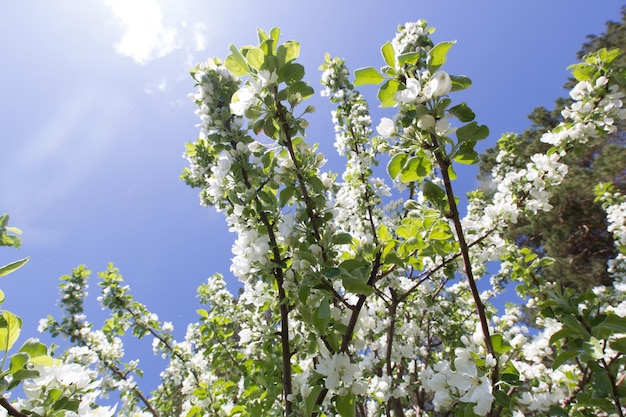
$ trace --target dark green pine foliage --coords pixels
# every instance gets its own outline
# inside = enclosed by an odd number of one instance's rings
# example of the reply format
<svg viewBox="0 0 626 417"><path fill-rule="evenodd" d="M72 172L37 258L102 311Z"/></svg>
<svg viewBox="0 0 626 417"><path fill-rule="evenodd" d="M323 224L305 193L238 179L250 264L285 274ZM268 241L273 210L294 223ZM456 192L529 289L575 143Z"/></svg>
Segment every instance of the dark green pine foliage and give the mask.
<svg viewBox="0 0 626 417"><path fill-rule="evenodd" d="M611 285L611 278L606 269L607 261L616 256L612 235L606 230L606 215L599 203L594 203L594 185L603 182L612 182L617 189L626 194L626 122L616 121L617 131L611 135L600 139L588 150L569 154L565 160L569 168L567 176L550 201L553 206L552 211L538 214L530 218L522 218L508 230L509 237L513 239L521 246L530 247L538 253L555 259L555 263L541 271L542 278L551 281L560 281L563 285L583 291L597 285ZM540 141L542 134L558 125L562 121L561 110L572 101L568 98L558 98L552 111L542 107L535 108L528 117L533 124L517 137L516 148L520 156L519 160L526 161L533 154L546 151L550 146ZM588 53L604 48L615 48L626 49L626 6L621 9L621 22L607 22L605 33L599 36L589 35L578 54L578 60ZM488 191L488 179L498 151L497 146L487 150L481 157L479 175ZM617 59L621 68L626 68L626 53ZM571 78L565 86L569 89L576 83Z"/></svg>

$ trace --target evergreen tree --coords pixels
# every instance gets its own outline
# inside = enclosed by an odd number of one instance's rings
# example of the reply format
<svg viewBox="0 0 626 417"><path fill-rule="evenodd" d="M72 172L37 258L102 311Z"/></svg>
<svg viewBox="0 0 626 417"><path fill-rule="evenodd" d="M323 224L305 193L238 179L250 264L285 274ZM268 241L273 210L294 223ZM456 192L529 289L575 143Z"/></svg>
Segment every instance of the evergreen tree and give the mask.
<svg viewBox="0 0 626 417"><path fill-rule="evenodd" d="M508 233L519 245L529 247L541 255L553 257L556 262L542 270L542 276L551 281L559 281L565 286L585 290L597 285L611 285L611 279L606 267L607 261L616 255L613 239L607 230L605 213L600 204L594 201L593 187L598 183L612 182L617 190L626 191L626 127L623 121L615 121L616 130L613 135L603 137L586 150L568 154L565 161L569 166L569 171L562 185L550 200L554 208L548 212L542 212L531 218L521 218L516 225L509 228ZM541 136L558 125L562 120L561 112L572 100L568 98L558 98L555 103L555 108L551 111L543 107L535 108L528 117L533 124L520 135L516 135L515 150L519 156L520 168L533 154L545 151L551 146L540 141ZM606 32L598 36L590 34L578 54L578 59L589 53L604 48L623 48L626 43L626 7L622 7L622 22L607 21ZM498 151L496 146L487 150L481 158L479 174L485 189L489 189L488 179ZM618 58L620 68L626 68L626 53ZM576 81L571 78L565 86L572 88Z"/></svg>

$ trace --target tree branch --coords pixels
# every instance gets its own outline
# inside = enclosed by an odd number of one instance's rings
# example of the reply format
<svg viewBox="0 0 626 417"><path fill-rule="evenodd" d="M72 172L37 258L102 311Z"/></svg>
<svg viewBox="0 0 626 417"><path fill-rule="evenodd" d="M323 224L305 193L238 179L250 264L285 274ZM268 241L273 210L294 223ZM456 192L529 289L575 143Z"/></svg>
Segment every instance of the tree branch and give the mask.
<svg viewBox="0 0 626 417"><path fill-rule="evenodd" d="M10 404L6 398L2 397L0 397L0 406L1 406L7 411L8 415L16 417L29 417L29 415L24 413L23 413L15 408Z"/></svg>
<svg viewBox="0 0 626 417"><path fill-rule="evenodd" d="M440 146L436 143L437 147L434 152L444 183L445 190L450 209L450 213L456 232L460 250L463 260L465 272L474 301L483 334L485 344L487 351L496 361L496 366L493 367L492 378L492 383L495 384L498 380L498 372L497 357L491 341L488 322L485 311L484 305L482 301L474 278L468 246L465 237L449 174L448 170L450 163Z"/></svg>

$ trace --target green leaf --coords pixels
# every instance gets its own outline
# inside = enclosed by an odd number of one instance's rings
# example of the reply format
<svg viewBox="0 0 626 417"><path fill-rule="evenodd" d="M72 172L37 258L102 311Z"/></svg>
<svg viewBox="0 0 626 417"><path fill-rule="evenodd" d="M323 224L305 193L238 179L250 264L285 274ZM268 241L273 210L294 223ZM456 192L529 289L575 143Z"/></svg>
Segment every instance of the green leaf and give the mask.
<svg viewBox="0 0 626 417"><path fill-rule="evenodd" d="M548 415L556 417L569 417L570 415L566 410L559 406L552 404L554 405L550 405L550 407Z"/></svg>
<svg viewBox="0 0 626 417"><path fill-rule="evenodd" d="M474 112L469 108L465 102L460 104L453 107L449 109L449 113L453 115L460 121L465 123L474 120L475 116Z"/></svg>
<svg viewBox="0 0 626 417"><path fill-rule="evenodd" d="M492 345L495 352L499 355L501 355L507 352L512 349L512 347L509 343L504 340L500 334L494 334L490 336L492 344Z"/></svg>
<svg viewBox="0 0 626 417"><path fill-rule="evenodd" d="M348 259L340 263L339 268L345 269L346 271L351 272L352 272L358 269L368 266L368 263L365 261L357 259Z"/></svg>
<svg viewBox="0 0 626 417"><path fill-rule="evenodd" d="M352 236L348 233L339 233L335 235L334 235L332 239L333 243L337 245L347 244L351 244L352 242Z"/></svg>
<svg viewBox="0 0 626 417"><path fill-rule="evenodd" d="M322 299L320 305L316 308L314 313L311 318L313 324L319 332L323 334L326 333L329 321L330 321L330 307L328 299Z"/></svg>
<svg viewBox="0 0 626 417"><path fill-rule="evenodd" d="M605 320L603 321L593 329L595 335L595 331L601 329L607 329L614 333L626 333L626 317L621 317L615 314L608 314Z"/></svg>
<svg viewBox="0 0 626 417"><path fill-rule="evenodd" d="M397 154L392 157L387 166L387 171L391 179L396 179L400 173L401 169L405 164L408 158L407 154L401 153L402 154Z"/></svg>
<svg viewBox="0 0 626 417"><path fill-rule="evenodd" d="M594 77L595 70L595 66L583 63L577 63L579 64L574 64L567 67L571 70L572 74L577 81L585 81L589 80Z"/></svg>
<svg viewBox="0 0 626 417"><path fill-rule="evenodd" d="M259 48L254 47L248 50L246 55L246 59L249 65L256 70L260 70L264 63L265 59L265 55L263 51Z"/></svg>
<svg viewBox="0 0 626 417"><path fill-rule="evenodd" d="M355 76L354 85L357 86L372 84L379 84L386 79L380 74L376 68L372 67L368 67L355 70Z"/></svg>
<svg viewBox="0 0 626 417"><path fill-rule="evenodd" d="M611 394L613 386L606 372L594 372L591 376L591 384L599 397L607 397Z"/></svg>
<svg viewBox="0 0 626 417"><path fill-rule="evenodd" d="M43 356L40 356L34 357L30 359L30 362L36 365L50 366L54 366L58 365L62 362L58 359L53 358L47 355Z"/></svg>
<svg viewBox="0 0 626 417"><path fill-rule="evenodd" d="M446 62L446 58L447 54L450 49L457 41L448 41L446 42L442 42L436 45L429 51L428 56L427 64L429 72L432 74L436 71Z"/></svg>
<svg viewBox="0 0 626 417"><path fill-rule="evenodd" d="M568 328L562 328L551 336L549 343L551 345L562 339L570 336L576 334L575 332Z"/></svg>
<svg viewBox="0 0 626 417"><path fill-rule="evenodd" d="M430 159L422 154L418 154L410 158L402 168L400 174L400 179L403 183L407 183L416 181L420 181L427 177L431 171L432 165Z"/></svg>
<svg viewBox="0 0 626 417"><path fill-rule="evenodd" d="M426 199L432 203L439 207L442 201L447 201L445 191L440 187L429 180L425 180L422 185L422 191Z"/></svg>
<svg viewBox="0 0 626 417"><path fill-rule="evenodd" d="M305 74L305 68L301 64L295 63L288 63L281 68L279 72L279 79L284 82L288 84L292 84L298 81L302 80Z"/></svg>
<svg viewBox="0 0 626 417"><path fill-rule="evenodd" d="M420 56L420 54L416 52L408 52L410 53L405 53L398 56L398 61L400 66L409 65L415 65L417 62Z"/></svg>
<svg viewBox="0 0 626 417"><path fill-rule="evenodd" d="M37 378L40 374L37 370L25 369L20 369L13 373L12 372L13 380L15 381L19 381L27 379Z"/></svg>
<svg viewBox="0 0 626 417"><path fill-rule="evenodd" d="M257 28L257 32L258 40L259 43L262 43L268 39L269 39L269 37L268 35L263 29Z"/></svg>
<svg viewBox="0 0 626 417"><path fill-rule="evenodd" d="M493 389L493 394L498 404L503 407L509 407L510 405L510 399L504 390L496 389L494 391Z"/></svg>
<svg viewBox="0 0 626 417"><path fill-rule="evenodd" d="M393 264L403 268L405 264L403 260L394 252L390 252L384 256L383 261L384 264Z"/></svg>
<svg viewBox="0 0 626 417"><path fill-rule="evenodd" d="M605 48L601 48L597 53L601 61L605 63L610 63L623 54L623 51L618 48L616 48L608 50Z"/></svg>
<svg viewBox="0 0 626 417"><path fill-rule="evenodd" d="M285 58L285 62L289 62L298 58L299 57L300 49L300 45L298 42L291 40L280 46L285 48L286 50Z"/></svg>
<svg viewBox="0 0 626 417"><path fill-rule="evenodd" d="M12 272L20 268L29 261L29 257L27 257L0 267L0 277L7 275Z"/></svg>
<svg viewBox="0 0 626 417"><path fill-rule="evenodd" d="M470 141L475 142L487 138L489 134L489 130L487 126L483 125L478 125L477 122L472 122L457 129L456 134L457 138L459 142L465 142Z"/></svg>
<svg viewBox="0 0 626 417"><path fill-rule="evenodd" d="M460 76L450 75L451 80L452 82L452 86L451 91L460 91L469 88L472 84L472 82L470 78L466 76Z"/></svg>
<svg viewBox="0 0 626 417"><path fill-rule="evenodd" d="M226 57L224 64L227 69L234 75L239 77L244 75L249 74L249 69L248 65L246 61L239 51L234 45L230 45L231 54Z"/></svg>
<svg viewBox="0 0 626 417"><path fill-rule="evenodd" d="M305 400L305 412L307 417L310 417L313 413L316 400L319 394L322 390L323 388L320 386L314 386L311 391L308 395Z"/></svg>
<svg viewBox="0 0 626 417"><path fill-rule="evenodd" d="M29 338L22 346L19 350L20 352L28 354L30 358L34 358L40 356L48 356L48 349L46 345L42 343L36 338Z"/></svg>
<svg viewBox="0 0 626 417"><path fill-rule="evenodd" d="M590 339L584 343L583 348L586 354L588 354L592 359L597 360L603 358L604 356L602 345L601 345L599 340L594 337L590 337Z"/></svg>
<svg viewBox="0 0 626 417"><path fill-rule="evenodd" d="M431 240L446 240L453 236L452 235L449 230L447 230L441 227L435 227L429 232L428 239Z"/></svg>
<svg viewBox="0 0 626 417"><path fill-rule="evenodd" d="M397 81L393 79L389 79L381 87L378 92L377 96L381 103L381 107L385 108L387 107L394 107L397 103L394 97L399 88L401 84Z"/></svg>
<svg viewBox="0 0 626 417"><path fill-rule="evenodd" d="M279 196L279 207L284 207L287 203L293 196L295 192L295 187L291 186L286 187L280 191Z"/></svg>
<svg viewBox="0 0 626 417"><path fill-rule="evenodd" d="M561 320L565 327L573 330L578 333L585 338L589 335L587 331L579 321L575 315L568 314L563 316Z"/></svg>
<svg viewBox="0 0 626 417"><path fill-rule="evenodd" d="M290 94L300 94L303 99L305 99L313 95L314 93L314 89L305 82L303 81L299 81L294 83L289 86L289 90Z"/></svg>
<svg viewBox="0 0 626 417"><path fill-rule="evenodd" d="M417 235L418 235L419 231L418 220L412 217L408 217L402 220L402 224L396 229L396 233L398 237L404 239L408 239Z"/></svg>
<svg viewBox="0 0 626 417"><path fill-rule="evenodd" d="M448 167L448 174L451 180L453 181L457 179L457 175L456 172L455 172L452 164L451 163Z"/></svg>
<svg viewBox="0 0 626 417"><path fill-rule="evenodd" d="M381 51L382 54L385 61L388 66L394 68L395 70L395 54L392 43L388 41L382 46Z"/></svg>
<svg viewBox="0 0 626 417"><path fill-rule="evenodd" d="M12 375L13 374L14 374L18 371L24 369L25 365L27 364L29 359L29 355L25 353L17 353L11 357L9 369Z"/></svg>
<svg viewBox="0 0 626 417"><path fill-rule="evenodd" d="M512 386L519 386L523 385L523 382L519 380L519 375L517 374L507 372L502 374L500 379L504 382Z"/></svg>
<svg viewBox="0 0 626 417"><path fill-rule="evenodd" d="M355 395L351 392L346 395L342 396L337 396L335 400L336 406L337 411L341 417L356 417L356 408Z"/></svg>
<svg viewBox="0 0 626 417"><path fill-rule="evenodd" d="M561 365L567 361L576 357L579 353L578 351L566 350L558 354L554 361L552 365L552 369L556 369Z"/></svg>
<svg viewBox="0 0 626 417"><path fill-rule="evenodd" d="M460 163L467 164L473 164L477 163L479 159L479 155L474 149L476 142L463 142L459 148L455 151L453 156L455 161Z"/></svg>
<svg viewBox="0 0 626 417"><path fill-rule="evenodd" d="M322 272L325 277L329 278L333 278L338 276L341 274L341 270L338 268L334 267L332 268L328 268L323 270Z"/></svg>
<svg viewBox="0 0 626 417"><path fill-rule="evenodd" d="M346 291L356 294L362 294L368 296L373 293L373 288L362 280L354 277L348 276L342 276L342 283Z"/></svg>
<svg viewBox="0 0 626 417"><path fill-rule="evenodd" d="M0 351L8 351L13 345L19 336L21 329L21 319L12 313L8 311L2 311L2 314L0 322Z"/></svg>
<svg viewBox="0 0 626 417"><path fill-rule="evenodd" d="M274 40L274 41L278 41L280 37L280 28L278 27L274 27L270 29L270 38Z"/></svg>
<svg viewBox="0 0 626 417"><path fill-rule="evenodd" d="M623 338L616 339L611 341L610 344L611 349L621 353L626 353L626 337L621 337Z"/></svg>

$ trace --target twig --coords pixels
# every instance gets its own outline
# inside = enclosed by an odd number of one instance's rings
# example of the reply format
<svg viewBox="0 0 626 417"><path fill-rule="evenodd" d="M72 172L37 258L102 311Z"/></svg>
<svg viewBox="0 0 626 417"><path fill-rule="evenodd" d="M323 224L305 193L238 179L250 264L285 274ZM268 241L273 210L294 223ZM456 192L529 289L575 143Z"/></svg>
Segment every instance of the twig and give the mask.
<svg viewBox="0 0 626 417"><path fill-rule="evenodd" d="M7 411L8 415L16 417L28 417L30 416L24 413L23 413L15 408L10 404L6 398L2 397L0 397L0 406L2 406Z"/></svg>

